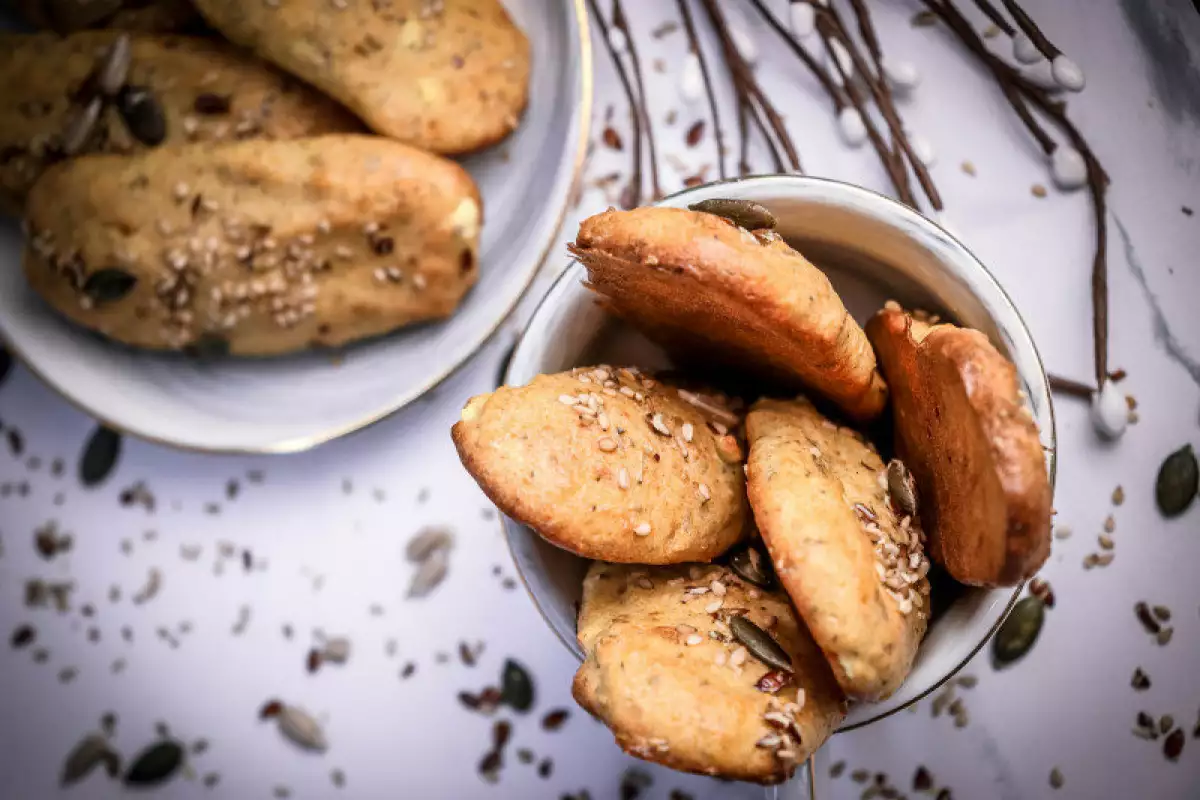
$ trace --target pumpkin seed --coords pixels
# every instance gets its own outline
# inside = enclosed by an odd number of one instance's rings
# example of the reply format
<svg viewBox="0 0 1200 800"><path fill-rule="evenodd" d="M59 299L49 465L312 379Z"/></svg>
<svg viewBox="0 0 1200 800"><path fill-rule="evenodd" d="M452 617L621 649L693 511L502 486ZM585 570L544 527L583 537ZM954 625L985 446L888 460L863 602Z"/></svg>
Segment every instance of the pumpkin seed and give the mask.
<svg viewBox="0 0 1200 800"><path fill-rule="evenodd" d="M433 591L445 578L448 572L449 552L445 547L434 550L420 565L414 575L409 587L407 597L415 599L425 597Z"/></svg>
<svg viewBox="0 0 1200 800"><path fill-rule="evenodd" d="M726 219L747 230L774 229L777 223L776 219L770 211L760 204L748 200L713 198L689 205L689 210L712 214Z"/></svg>
<svg viewBox="0 0 1200 800"><path fill-rule="evenodd" d="M526 712L531 709L534 701L534 686L531 678L525 668L513 659L507 659L503 667L501 691L501 701L518 712Z"/></svg>
<svg viewBox="0 0 1200 800"><path fill-rule="evenodd" d="M131 41L128 34L121 34L107 51L100 65L97 81L97 86L100 92L107 97L116 97L127 80L131 61Z"/></svg>
<svg viewBox="0 0 1200 800"><path fill-rule="evenodd" d="M137 786L155 785L170 779L178 770L183 763L184 753L183 748L175 741L162 741L143 751L134 761L125 775L123 780L126 785Z"/></svg>
<svg viewBox="0 0 1200 800"><path fill-rule="evenodd" d="M768 633L744 616L734 616L729 619L729 626L735 638L754 656L760 661L769 666L790 673L794 672L790 657Z"/></svg>
<svg viewBox="0 0 1200 800"><path fill-rule="evenodd" d="M994 661L997 667L1003 667L1023 657L1033 646L1040 632L1044 619L1044 602L1035 596L1027 596L1018 602L993 639L993 651Z"/></svg>
<svg viewBox="0 0 1200 800"><path fill-rule="evenodd" d="M11 354L4 347L0 346L0 385L3 385L3 382L10 372L13 363Z"/></svg>
<svg viewBox="0 0 1200 800"><path fill-rule="evenodd" d="M130 134L145 146L156 146L162 143L166 137L166 118L160 103L147 87L127 85L121 89L117 99L117 109Z"/></svg>
<svg viewBox="0 0 1200 800"><path fill-rule="evenodd" d="M94 487L106 480L119 459L121 448L121 435L102 425L97 427L87 442L79 467L79 477L85 487Z"/></svg>
<svg viewBox="0 0 1200 800"><path fill-rule="evenodd" d="M89 275L83 286L83 292L96 303L105 303L114 302L123 298L137 285L138 277L120 268L111 267L101 269Z"/></svg>
<svg viewBox="0 0 1200 800"><path fill-rule="evenodd" d="M306 712L294 706L286 705L278 712L278 726L281 733L297 745L306 749L324 751L328 745L324 734L318 722Z"/></svg>
<svg viewBox="0 0 1200 800"><path fill-rule="evenodd" d="M85 104L75 109L62 135L62 151L65 156L74 156L82 152L92 136L100 117L103 106L103 100L99 97L93 97Z"/></svg>
<svg viewBox="0 0 1200 800"><path fill-rule="evenodd" d="M1182 728L1177 728L1168 735L1164 743L1164 754L1167 759L1173 761L1177 760L1181 754L1185 741L1185 735Z"/></svg>
<svg viewBox="0 0 1200 800"><path fill-rule="evenodd" d="M61 777L61 785L66 786L78 782L90 774L93 769L104 761L105 755L110 750L107 741L100 733L91 733L84 737L72 750L67 757Z"/></svg>
<svg viewBox="0 0 1200 800"><path fill-rule="evenodd" d="M211 360L228 356L230 348L228 340L221 336L211 333L203 333L184 349L185 354L203 361Z"/></svg>
<svg viewBox="0 0 1200 800"><path fill-rule="evenodd" d="M1160 512L1166 517L1174 517L1183 514L1189 507L1196 496L1200 485L1200 468L1191 444L1187 444L1169 455L1162 464L1158 473L1156 485L1156 499Z"/></svg>
<svg viewBox="0 0 1200 800"><path fill-rule="evenodd" d="M751 584L764 588L769 588L773 585L774 579L771 563L756 546L747 544L744 548L735 551L730 558L729 564L734 573Z"/></svg>
<svg viewBox="0 0 1200 800"><path fill-rule="evenodd" d="M888 463L887 472L888 488L890 496L897 508L910 517L916 517L918 507L914 481L906 465L900 459L893 459Z"/></svg>
<svg viewBox="0 0 1200 800"><path fill-rule="evenodd" d="M435 551L441 549L448 549L453 546L453 535L448 528L437 526L426 526L417 532L409 541L406 547L405 553L407 560L413 563L422 563Z"/></svg>

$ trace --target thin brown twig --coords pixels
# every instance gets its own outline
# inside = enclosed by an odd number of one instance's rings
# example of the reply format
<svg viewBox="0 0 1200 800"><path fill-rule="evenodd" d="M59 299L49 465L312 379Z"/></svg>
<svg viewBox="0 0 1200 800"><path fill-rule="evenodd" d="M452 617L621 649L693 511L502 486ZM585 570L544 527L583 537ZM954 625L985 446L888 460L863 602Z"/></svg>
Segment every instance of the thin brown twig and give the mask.
<svg viewBox="0 0 1200 800"><path fill-rule="evenodd" d="M614 66L628 102L632 128L632 172L627 186L621 193L621 205L627 209L640 205L642 188L642 139L641 119L633 89L624 66L611 41L609 27L598 5L598 0L588 0L592 13L599 27L602 40Z"/></svg>
<svg viewBox="0 0 1200 800"><path fill-rule="evenodd" d="M686 0L676 0L689 42L690 49L697 57L712 119L717 150L717 157L719 174L722 179L727 177L725 162L725 148L723 134L716 97L706 58L702 48L694 25L694 21Z"/></svg>
<svg viewBox="0 0 1200 800"><path fill-rule="evenodd" d="M974 0L975 4L988 19L1007 36L1012 37L1016 36L1016 31L1010 23L989 0Z"/></svg>
<svg viewBox="0 0 1200 800"><path fill-rule="evenodd" d="M1053 61L1061 52L1045 35L1019 4L1014 0L1001 0L1006 9L1020 28L1042 54L1049 60Z"/></svg>
<svg viewBox="0 0 1200 800"><path fill-rule="evenodd" d="M657 200L664 196L659 179L659 170L653 129L648 111L642 70L637 48L620 0L613 0L612 25L624 34L626 41L638 94L636 108L642 119L642 129L645 133L646 146L648 151L653 200Z"/></svg>
<svg viewBox="0 0 1200 800"><path fill-rule="evenodd" d="M1051 390L1057 392L1070 396L1077 397L1083 399L1090 400L1095 392L1094 388L1081 382L1068 378L1052 374L1047 374L1047 379Z"/></svg>
<svg viewBox="0 0 1200 800"><path fill-rule="evenodd" d="M747 93L757 104L787 157L791 170L801 171L800 159L794 144L778 111L764 92L738 50L728 30L726 18L717 0L700 0L721 43L725 59L735 84L739 82Z"/></svg>

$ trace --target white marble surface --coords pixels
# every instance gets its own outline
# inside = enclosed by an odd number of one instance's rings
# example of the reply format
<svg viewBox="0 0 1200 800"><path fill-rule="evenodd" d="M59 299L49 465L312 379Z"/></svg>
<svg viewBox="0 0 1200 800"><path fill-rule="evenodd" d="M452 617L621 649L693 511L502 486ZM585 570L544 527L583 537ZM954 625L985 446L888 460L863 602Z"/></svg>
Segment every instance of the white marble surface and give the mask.
<svg viewBox="0 0 1200 800"><path fill-rule="evenodd" d="M554 258L518 316L463 370L416 405L371 429L311 453L277 458L203 457L127 441L115 474L94 491L81 488L74 467L93 424L16 367L0 390L0 421L23 432L25 456L16 459L1 441L0 519L0 798L113 797L121 791L98 774L66 791L56 785L68 749L109 710L120 716L115 742L127 757L152 740L158 719L187 741L206 737L211 747L192 761L197 774L221 773L215 790L180 778L158 792L165 797L266 798L283 785L296 797L555 798L587 787L596 800L617 797L621 774L629 764L604 729L573 708L568 687L575 665L520 590L502 588L512 568L486 500L459 466L447 433L464 398L490 388L515 330L564 258ZM1125 390L1137 397L1141 419L1116 446L1097 442L1081 403L1060 398L1057 509L1075 535L1058 542L1045 571L1058 597L1037 645L1024 662L998 673L981 657L967 669L980 684L962 692L971 720L963 730L930 714L929 702L865 730L835 737L817 758L821 799L859 797L850 769L884 770L905 791L919 762L957 797L1196 797L1200 789L1200 740L1190 736L1200 710L1200 582L1200 505L1175 522L1162 520L1153 506L1153 476L1163 456L1188 441L1200 445L1200 266L1200 218L1184 216L1180 206L1200 207L1200 119L1196 101L1159 84L1124 11L1141 1L1048 0L1026 4L1045 29L1087 71L1088 89L1070 99L1071 111L1112 176L1111 207L1123 225L1111 227L1111 364L1129 370ZM1086 193L1033 198L1031 184L1050 184L1045 166L993 88L942 31L908 25L915 3L875 4L885 50L915 63L925 79L902 113L940 154L934 173L955 228L1004 284L1028 320L1050 370L1086 380L1092 370L1088 281L1092 239ZM842 146L822 94L741 7L729 12L762 46L759 73L783 106L809 172L883 187L872 153ZM495 682L507 655L526 663L538 684L535 710L514 718L513 740L498 784L482 783L474 767L489 746L492 720L464 710L455 695ZM448 524L458 535L449 577L431 597L404 600L411 569L401 553L408 537L424 524ZM693 150L682 141L688 125L706 110L681 103L675 75L649 72L653 114L662 146L696 168L713 159L711 135ZM331 748L320 756L297 751L255 713L265 699L278 696L326 718ZM1139 15L1169 14L1180 42L1165 70L1193 92L1200 78L1200 17L1186 0L1172 0ZM1174 714L1189 736L1178 763L1129 733L1136 713ZM761 797L760 790L653 770L652 799L681 787L697 797ZM33 576L76 582L72 613L23 607L24 581ZM316 628L353 639L350 661L309 675L302 664ZM1131 608L1141 598L1173 609L1174 639L1161 648L1142 632ZM45 562L32 547L33 530L51 518L75 535L74 551ZM602 52L597 55L597 127L610 103L617 107L613 125L625 132L622 97ZM1109 512L1116 518L1116 559L1109 568L1085 572L1081 566ZM639 39L644 59L680 63L684 39L678 31L660 42ZM118 504L119 492L144 479L159 500L156 514ZM642 32L674 16L674 3L653 2L635 12ZM141 606L130 602L153 567L164 575L160 595ZM554 759L549 779L514 758L519 746ZM589 170L594 177L626 166L625 155L598 150ZM454 654L460 640L487 643L476 667L465 667ZM23 622L38 629L36 645L13 651L6 637ZM562 731L542 732L539 717L557 706L573 709ZM590 190L560 236L565 242L579 217L608 203ZM216 576L217 545L225 540L240 551ZM173 649L155 631L192 624ZM1129 678L1140 664L1153 686L1136 694ZM252 610L245 634L230 633L243 604ZM244 547L265 567L246 574L239 561ZM1046 776L1057 765L1066 779L1063 789L1052 791ZM328 777L334 767L345 770L347 786L338 791ZM829 766L845 759L848 775L832 781ZM229 478L240 478L240 496L224 499ZM194 563L180 557L187 544L203 547ZM1109 498L1119 484L1128 499L1117 509ZM664 188L677 189L681 179L667 167ZM66 475L49 474L54 457L66 461ZM244 480L252 468L266 473L261 486ZM418 670L406 681L398 673L410 659ZM68 666L79 673L65 685L58 674ZM966 159L978 168L972 179L958 167ZM47 663L33 662L36 647L50 651ZM662 122L669 109L679 110L674 127Z"/></svg>

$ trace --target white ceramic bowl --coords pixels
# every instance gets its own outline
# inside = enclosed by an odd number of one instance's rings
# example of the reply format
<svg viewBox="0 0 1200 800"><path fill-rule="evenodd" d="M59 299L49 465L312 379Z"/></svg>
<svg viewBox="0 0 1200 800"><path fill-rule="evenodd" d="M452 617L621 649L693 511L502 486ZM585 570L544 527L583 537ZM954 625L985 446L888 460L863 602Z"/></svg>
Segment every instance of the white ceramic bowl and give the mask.
<svg viewBox="0 0 1200 800"><path fill-rule="evenodd" d="M990 273L962 244L918 213L890 199L855 186L816 178L779 175L732 180L691 189L665 199L660 205L679 207L714 197L751 199L768 207L778 219L778 231L827 273L853 315L862 322L889 298L940 313L943 317L982 331L1015 364L1045 445L1051 482L1054 475L1055 429L1050 394L1038 352L1016 308ZM515 351L505 378L508 385L522 385L537 375L598 363L654 367L667 364L661 351L597 306L594 295L581 284L586 271L577 263L562 275L538 307ZM892 714L936 689L977 653L994 633L1021 592L1019 588L967 589L932 625L920 648L913 669L903 686L886 702L854 704L841 729L846 731ZM528 528L505 517L504 528L517 568L542 615L565 645L582 659L576 636L576 613L587 562L544 541Z"/></svg>
<svg viewBox="0 0 1200 800"><path fill-rule="evenodd" d="M106 341L63 320L27 287L20 264L23 237L15 220L0 220L0 338L36 375L72 403L117 430L171 446L210 452L282 453L303 450L361 428L403 407L437 384L474 353L500 325L527 288L554 239L580 172L588 133L592 83L590 43L583 0L503 0L514 19L530 39L533 60L529 106L517 131L505 142L462 161L481 189L484 211L478 282L450 319L397 332L332 353L313 352L266 359L225 359L207 365L186 357L133 350Z"/></svg>

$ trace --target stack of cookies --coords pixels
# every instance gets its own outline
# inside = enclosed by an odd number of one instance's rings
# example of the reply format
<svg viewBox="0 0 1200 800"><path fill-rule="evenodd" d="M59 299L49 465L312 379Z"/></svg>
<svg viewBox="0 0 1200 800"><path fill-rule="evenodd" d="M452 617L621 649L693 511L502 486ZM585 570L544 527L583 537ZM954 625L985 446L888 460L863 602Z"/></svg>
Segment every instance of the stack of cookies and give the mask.
<svg viewBox="0 0 1200 800"><path fill-rule="evenodd" d="M530 45L498 0L397 0L387 2L184 0L61 0L22 4L29 21L47 32L0 35L0 211L23 216L28 236L23 268L32 287L60 314L115 341L142 348L261 355L338 345L452 314L476 280L482 208L478 188L464 169L448 157L474 152L502 140L516 127L527 103Z"/></svg>
<svg viewBox="0 0 1200 800"><path fill-rule="evenodd" d="M955 581L972 586L1010 586L1036 573L1049 553L1051 496L1039 435L1019 388L1016 370L983 335L889 303L863 328L851 317L825 275L777 235L769 210L748 201L710 200L689 209L653 208L606 212L585 220L571 249L605 307L667 350L683 372L652 375L634 366L589 365L470 399L452 433L463 464L500 509L550 542L593 562L585 578L577 628L585 658L572 687L577 701L609 727L627 752L680 770L768 784L784 781L840 725L850 701L878 701L894 693L907 677L931 619L930 561ZM889 412L895 436L876 444L864 433Z"/></svg>

